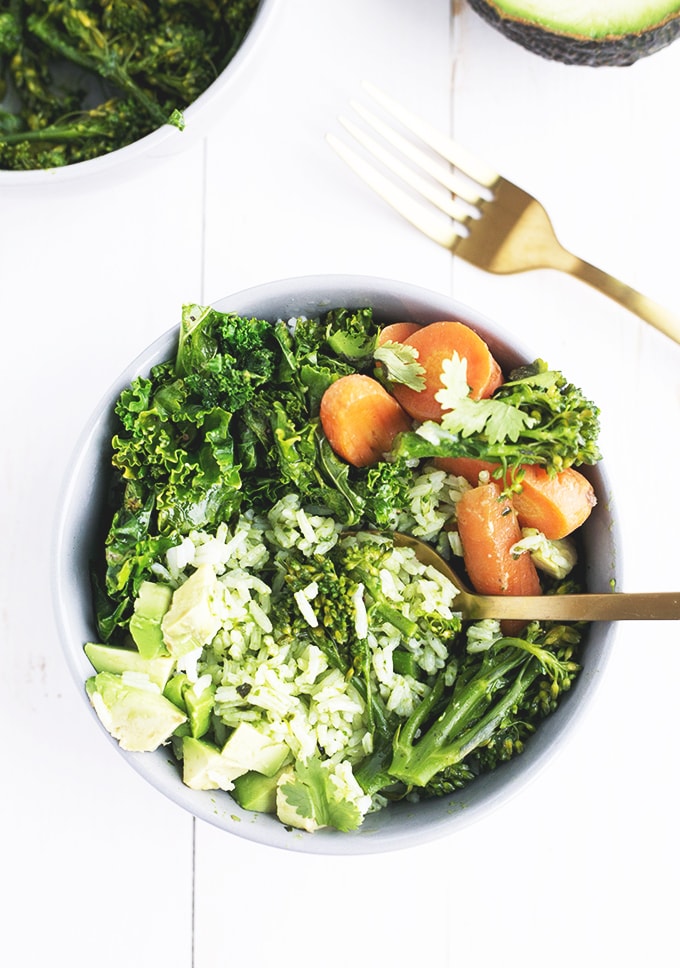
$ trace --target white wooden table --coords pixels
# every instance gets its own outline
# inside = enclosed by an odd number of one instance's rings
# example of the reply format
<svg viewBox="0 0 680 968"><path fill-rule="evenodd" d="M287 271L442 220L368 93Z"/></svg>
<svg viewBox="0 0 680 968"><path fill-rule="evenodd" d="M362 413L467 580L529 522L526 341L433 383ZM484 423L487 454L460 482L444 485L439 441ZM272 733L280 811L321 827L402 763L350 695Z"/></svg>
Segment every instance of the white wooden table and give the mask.
<svg viewBox="0 0 680 968"><path fill-rule="evenodd" d="M643 964L660 968L675 964L680 842L676 792L680 634L672 622L621 624L606 681L566 748L510 805L454 836L414 850L356 858L327 858L269 850L195 821L145 784L96 732L61 656L50 599L50 550L59 486L76 439L91 409L132 356L178 320L182 302L208 302L267 279L321 272L356 272L400 279L454 295L504 324L598 401L603 411L602 446L616 490L624 590L675 590L680 583L680 348L586 286L550 271L492 278L440 250L382 204L339 162L323 138L366 78L453 134L543 201L564 244L680 313L678 276L677 93L680 86L680 43L628 68L590 69L550 63L504 40L458 0L320 0L279 0L256 57L235 79L226 105L208 132L178 152L102 182L0 192L1 450L0 670L0 932L4 963L19 968L51 964L207 968L231 964L293 966L444 965Z"/></svg>

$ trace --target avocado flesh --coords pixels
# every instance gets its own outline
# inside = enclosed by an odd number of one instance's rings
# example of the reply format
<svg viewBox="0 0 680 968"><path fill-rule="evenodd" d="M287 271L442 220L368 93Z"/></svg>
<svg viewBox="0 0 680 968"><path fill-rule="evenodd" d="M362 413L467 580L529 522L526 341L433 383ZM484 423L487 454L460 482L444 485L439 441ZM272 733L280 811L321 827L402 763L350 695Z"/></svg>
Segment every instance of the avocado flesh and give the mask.
<svg viewBox="0 0 680 968"><path fill-rule="evenodd" d="M592 66L626 66L665 47L680 35L680 0L601 0L596 4L583 0L489 0L469 0L470 6L483 18L507 37L540 56L565 63Z"/></svg>
<svg viewBox="0 0 680 968"><path fill-rule="evenodd" d="M167 652L164 645L161 627L161 622L170 605L172 597L172 590L168 585L147 581L141 583L134 605L134 611L129 624L130 633L141 655L150 659Z"/></svg>
<svg viewBox="0 0 680 968"><path fill-rule="evenodd" d="M161 690L165 688L173 669L175 660L168 656L160 656L155 658L147 659L134 650L92 642L87 642L84 647L84 651L97 672L109 672L119 674L127 672L146 674L151 682L155 683Z"/></svg>
<svg viewBox="0 0 680 968"><path fill-rule="evenodd" d="M169 740L172 734L186 719L185 714L164 697L158 688L145 688L125 681L124 676L104 671L86 680L86 690L91 703L100 720L109 733L118 741L122 749L134 752L151 752Z"/></svg>
<svg viewBox="0 0 680 968"><path fill-rule="evenodd" d="M207 732L210 726L212 709L214 704L215 686L211 685L199 692L184 673L178 673L171 678L164 687L164 696L176 706L187 714L191 737L199 738Z"/></svg>
<svg viewBox="0 0 680 968"><path fill-rule="evenodd" d="M163 616L161 622L162 637L169 653L176 658L180 658L210 642L220 628L222 621L219 609L221 587L211 566L205 564L198 567L194 573L181 585L174 592L170 606Z"/></svg>
<svg viewBox="0 0 680 968"><path fill-rule="evenodd" d="M249 724L245 722L239 725L222 750L203 740L192 736L184 736L182 744L183 782L193 789L214 789L231 790L236 779L246 773L254 771L268 777L274 776L282 767L288 756L288 749L284 744L275 742L261 734Z"/></svg>
<svg viewBox="0 0 680 968"><path fill-rule="evenodd" d="M277 790L279 775L267 776L254 771L250 771L234 779L234 787L232 794L237 803L245 809L253 811L272 814L276 812Z"/></svg>

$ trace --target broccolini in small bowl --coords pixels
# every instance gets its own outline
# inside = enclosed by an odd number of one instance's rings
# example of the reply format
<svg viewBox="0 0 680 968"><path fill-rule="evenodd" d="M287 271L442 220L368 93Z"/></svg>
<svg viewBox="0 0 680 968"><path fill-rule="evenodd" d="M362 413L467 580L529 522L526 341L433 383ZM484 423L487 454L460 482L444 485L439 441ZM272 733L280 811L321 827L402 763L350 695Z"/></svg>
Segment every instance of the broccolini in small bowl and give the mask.
<svg viewBox="0 0 680 968"><path fill-rule="evenodd" d="M76 4L11 0L0 15L0 185L34 185L104 171L143 157L179 149L204 122L212 106L229 87L231 76L247 59L274 0L222 0L209 4L109 0L93 3L82 0Z"/></svg>
<svg viewBox="0 0 680 968"><path fill-rule="evenodd" d="M456 588L390 536L397 530L425 540L480 583L498 581L509 594L558 594L579 588L604 592L614 579L616 540L609 487L598 452L599 410L565 375L519 347L497 326L453 299L397 282L361 277L327 276L280 281L237 294L211 307L185 306L181 321L131 364L99 406L78 446L64 496L55 554L57 614L67 659L94 719L135 769L180 806L231 833L284 849L324 853L358 853L397 849L451 833L498 807L549 759L598 685L610 650L612 629L604 623L464 621L456 609Z"/></svg>

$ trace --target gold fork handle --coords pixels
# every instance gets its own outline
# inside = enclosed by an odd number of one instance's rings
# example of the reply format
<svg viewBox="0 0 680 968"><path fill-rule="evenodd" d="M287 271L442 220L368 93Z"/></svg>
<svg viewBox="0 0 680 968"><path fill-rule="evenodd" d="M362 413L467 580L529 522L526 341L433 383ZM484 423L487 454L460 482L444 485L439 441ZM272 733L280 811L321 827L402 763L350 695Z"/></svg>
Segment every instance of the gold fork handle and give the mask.
<svg viewBox="0 0 680 968"><path fill-rule="evenodd" d="M676 342L680 344L680 319L665 308L602 270L575 256L563 269L613 299Z"/></svg>
<svg viewBox="0 0 680 968"><path fill-rule="evenodd" d="M618 593L614 592L535 596L494 596L470 595L462 610L466 618L479 619L483 618L564 621L673 620L680 619L680 592Z"/></svg>

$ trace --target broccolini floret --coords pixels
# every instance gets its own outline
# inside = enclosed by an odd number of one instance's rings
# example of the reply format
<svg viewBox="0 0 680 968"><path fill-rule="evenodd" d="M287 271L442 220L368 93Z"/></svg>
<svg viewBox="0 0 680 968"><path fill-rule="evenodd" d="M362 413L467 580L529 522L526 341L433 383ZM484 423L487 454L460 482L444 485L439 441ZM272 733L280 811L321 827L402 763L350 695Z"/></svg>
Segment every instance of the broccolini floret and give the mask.
<svg viewBox="0 0 680 968"><path fill-rule="evenodd" d="M468 396L453 400L439 423L427 420L415 431L400 435L395 448L394 455L409 459L439 457L472 457L499 464L516 475L522 464L538 464L552 476L573 465L594 464L601 458L598 442L600 409L558 371L549 370L544 361L536 360L532 364L516 369L489 399L474 400Z"/></svg>
<svg viewBox="0 0 680 968"><path fill-rule="evenodd" d="M467 663L473 674L468 677L463 666L449 689L444 675L438 676L430 693L398 731L394 739L392 760L386 772L388 776L403 783L408 788L421 788L432 794L442 794L461 786L479 772L486 772L523 749L523 742L543 717L553 710L560 696L569 689L580 668L574 658L575 632L574 627L556 626L546 631L537 623L532 623L521 637L504 637L496 641L481 660Z"/></svg>

